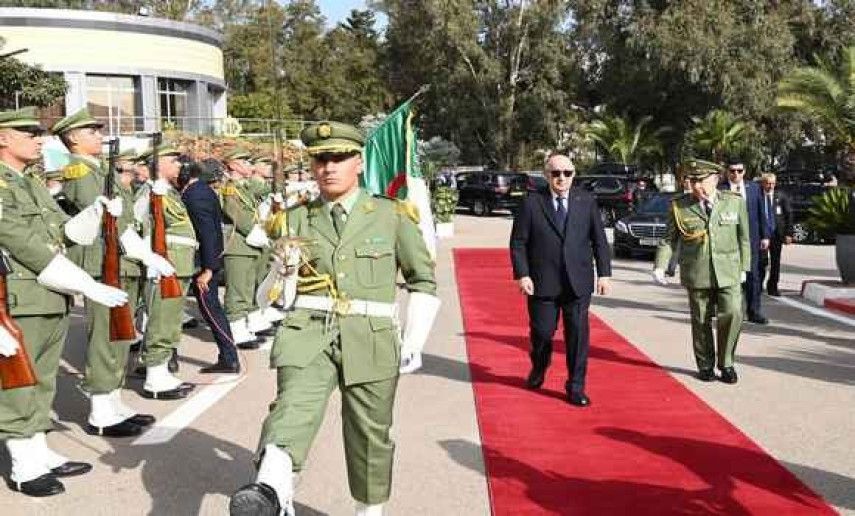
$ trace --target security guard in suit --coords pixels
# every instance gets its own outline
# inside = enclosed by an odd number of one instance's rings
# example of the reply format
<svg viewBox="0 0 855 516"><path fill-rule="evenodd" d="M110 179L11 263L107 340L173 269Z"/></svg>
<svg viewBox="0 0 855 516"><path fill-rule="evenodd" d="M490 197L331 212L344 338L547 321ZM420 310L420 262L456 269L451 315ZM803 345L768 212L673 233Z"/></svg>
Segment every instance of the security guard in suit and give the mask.
<svg viewBox="0 0 855 516"><path fill-rule="evenodd" d="M143 397L167 400L185 398L194 388L194 384L183 382L171 373L168 362L181 342L184 296L165 299L161 298L159 277L165 275L156 270L150 270L147 288L146 297L152 302L148 308L148 318L141 358L146 370L146 378L143 388ZM158 149L157 165L158 177L151 186L150 193L161 197L164 217L168 258L181 285L181 292L186 293L195 268L194 260L198 242L186 208L176 188L181 165L178 159L181 153L176 147L165 146ZM140 158L153 168L153 148L141 153ZM145 224L147 228L152 228L153 221L149 218Z"/></svg>
<svg viewBox="0 0 855 516"><path fill-rule="evenodd" d="M249 153L240 149L236 149L226 156L225 161L230 178L220 191L226 223L230 227L227 231L225 257L226 290L225 297L225 309L235 342L241 348L257 348L260 342L256 335L269 332L271 325L255 302L255 291L260 282L258 270L262 263L267 264L268 255L263 251L271 244L259 218L258 209L259 204L251 178L252 172Z"/></svg>
<svg viewBox="0 0 855 516"><path fill-rule="evenodd" d="M293 515L293 472L301 470L323 417L330 393L336 386L341 390L343 433L350 491L357 504L357 515L378 516L390 494L394 446L389 434L399 373L415 371L421 364L421 351L440 305L435 293L434 264L423 241L413 208L395 200L371 195L358 187L363 136L357 128L332 121L307 126L300 135L312 159L312 170L321 187L322 198L288 211L289 234L305 243L301 264L290 264L297 277L298 292L294 306L278 331L271 355L271 366L277 368L278 396L263 426L259 447L259 471L255 482L240 489L231 499L231 515L277 514L281 510ZM396 281L400 270L410 293L405 334L399 343L395 303Z"/></svg>
<svg viewBox="0 0 855 516"><path fill-rule="evenodd" d="M63 194L76 210L84 213L102 197L106 180L113 181L116 197L108 201L107 209L117 218L117 227L125 254L121 260L121 286L129 295L132 314L138 296L142 264L156 268L165 274L172 274L172 267L150 251L140 238L131 210L123 207L133 205L133 195L129 187L119 181L115 171L108 171L100 159L103 136L100 131L103 124L92 118L84 108L54 123L51 132L58 136L71 153L70 163L63 168ZM90 395L90 412L85 430L89 433L111 437L127 437L137 435L154 422L154 417L147 414L138 414L121 401L121 388L123 384L130 342L111 342L109 335L109 310L100 304L86 303L87 334L88 342L83 387ZM68 252L71 259L95 278L101 278L104 249L103 242L97 238L92 245L75 247Z"/></svg>
<svg viewBox="0 0 855 516"><path fill-rule="evenodd" d="M680 245L679 260L681 283L688 291L691 317L694 354L699 371L698 377L703 381L715 381L714 365L720 369L722 382L733 384L738 380L734 365L734 355L743 320L741 284L751 265L751 256L747 210L740 194L716 190L722 168L719 164L692 158L685 165L686 175L691 185L691 194L683 194L672 201L667 232L657 250L654 273L654 279L661 284L666 284L665 269L673 252ZM717 322L716 339L713 338L712 319L715 314Z"/></svg>
<svg viewBox="0 0 855 516"><path fill-rule="evenodd" d="M127 295L122 291L97 282L88 274L65 257L66 246L72 244L90 244L97 234L99 219L83 214L71 219L60 209L40 179L24 171L27 165L40 158L43 131L37 119L35 107L0 113L0 250L8 260L11 269L7 277L9 312L23 332L24 347L33 364L37 380L36 386L0 390L0 440L5 440L11 461L10 488L30 496L41 497L61 493L65 488L58 478L86 473L92 468L90 464L70 461L48 447L45 434L53 428L50 412L55 393L58 367L69 324L68 316L73 294L83 294L87 300L109 307L127 303ZM0 328L0 356L14 356L18 351L19 344L4 328Z"/></svg>

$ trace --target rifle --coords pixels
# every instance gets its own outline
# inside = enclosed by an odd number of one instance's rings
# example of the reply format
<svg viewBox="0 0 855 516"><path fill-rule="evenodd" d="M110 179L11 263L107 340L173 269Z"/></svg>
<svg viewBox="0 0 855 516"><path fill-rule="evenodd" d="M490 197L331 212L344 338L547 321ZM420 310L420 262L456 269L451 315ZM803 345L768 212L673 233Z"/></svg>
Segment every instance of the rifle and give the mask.
<svg viewBox="0 0 855 516"><path fill-rule="evenodd" d="M11 271L11 267L4 253L0 253L0 323L18 343L18 349L15 355L10 357L0 356L0 383L3 389L9 389L34 386L37 382L35 373L24 345L23 331L9 314L6 277Z"/></svg>
<svg viewBox="0 0 855 516"><path fill-rule="evenodd" d="M121 289L120 278L120 248L117 219L104 209L102 224L102 231L104 243L104 251L102 267L102 282L110 286ZM110 308L109 315L109 325L110 341L133 341L136 337L136 333L132 314L129 302L124 305ZM108 200L113 198L114 190L116 165L119 143L117 137L109 140L108 146L109 150L108 171L104 187L103 194Z"/></svg>
<svg viewBox="0 0 855 516"><path fill-rule="evenodd" d="M166 228L162 197L151 192L149 196L150 200L150 208L152 219L152 251L168 260L168 252L166 240ZM176 276L160 277L160 295L162 299L177 298L184 296L181 285ZM152 151L150 171L151 179L154 183L158 178L159 147L162 141L162 133L158 132L151 134L152 144Z"/></svg>

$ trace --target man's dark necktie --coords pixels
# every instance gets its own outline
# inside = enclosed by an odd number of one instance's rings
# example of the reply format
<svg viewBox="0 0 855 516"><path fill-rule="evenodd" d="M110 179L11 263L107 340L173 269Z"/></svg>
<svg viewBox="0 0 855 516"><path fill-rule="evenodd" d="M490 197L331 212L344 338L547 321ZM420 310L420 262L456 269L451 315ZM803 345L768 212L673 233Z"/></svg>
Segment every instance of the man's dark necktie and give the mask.
<svg viewBox="0 0 855 516"><path fill-rule="evenodd" d="M774 209L773 198L771 195L766 195L766 211L768 223L770 230L773 231L775 230L776 224Z"/></svg>
<svg viewBox="0 0 855 516"><path fill-rule="evenodd" d="M557 207L556 210L556 220L559 226L559 227L563 228L565 224L567 216L567 211L565 205L566 198L560 196L556 198Z"/></svg>
<svg viewBox="0 0 855 516"><path fill-rule="evenodd" d="M702 203L703 208L707 216L710 216L713 208L712 203L712 202L708 200L704 200Z"/></svg>
<svg viewBox="0 0 855 516"><path fill-rule="evenodd" d="M345 216L345 211L343 207L340 203L335 203L331 209L332 220L333 226L338 236L340 237L343 231L345 225L344 214Z"/></svg>

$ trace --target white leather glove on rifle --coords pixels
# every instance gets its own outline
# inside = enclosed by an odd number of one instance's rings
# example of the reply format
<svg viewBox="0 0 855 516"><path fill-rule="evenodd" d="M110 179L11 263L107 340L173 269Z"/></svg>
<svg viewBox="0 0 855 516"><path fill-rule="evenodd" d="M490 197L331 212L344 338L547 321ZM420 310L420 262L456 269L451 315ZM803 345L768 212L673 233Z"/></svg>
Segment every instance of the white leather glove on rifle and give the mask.
<svg viewBox="0 0 855 516"><path fill-rule="evenodd" d="M37 282L50 290L70 295L81 294L93 301L108 307L120 306L127 303L128 295L123 291L96 281L87 273L61 254L57 254L37 277Z"/></svg>
<svg viewBox="0 0 855 516"><path fill-rule="evenodd" d="M663 269L655 268L652 274L654 281L660 285L667 285L668 281L666 277Z"/></svg>
<svg viewBox="0 0 855 516"><path fill-rule="evenodd" d="M269 239L265 231L260 225L255 224L247 236L245 240L247 244L252 247L261 248L268 247L270 244Z"/></svg>
<svg viewBox="0 0 855 516"><path fill-rule="evenodd" d="M85 246L92 245L100 234L104 205L98 198L94 203L82 210L64 224L64 232L68 239L77 244Z"/></svg>
<svg viewBox="0 0 855 516"><path fill-rule="evenodd" d="M421 354L442 302L438 297L420 292L410 292L407 310L406 325L402 341L401 360L399 371L402 374L412 373L420 368L422 364Z"/></svg>
<svg viewBox="0 0 855 516"><path fill-rule="evenodd" d="M0 326L0 356L9 357L13 356L17 353L19 346L17 341L4 327Z"/></svg>
<svg viewBox="0 0 855 516"><path fill-rule="evenodd" d="M139 236L132 228L128 228L120 237L120 242L126 255L130 258L139 260L153 273L153 277L171 276L175 274L175 270L173 265L168 260L157 254L152 252L148 243Z"/></svg>

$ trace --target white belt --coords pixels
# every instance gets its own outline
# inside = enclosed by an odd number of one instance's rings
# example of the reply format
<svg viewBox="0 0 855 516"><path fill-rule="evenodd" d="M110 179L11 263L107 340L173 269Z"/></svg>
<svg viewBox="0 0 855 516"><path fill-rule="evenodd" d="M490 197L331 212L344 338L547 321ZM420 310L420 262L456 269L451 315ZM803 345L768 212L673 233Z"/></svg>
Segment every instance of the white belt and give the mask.
<svg viewBox="0 0 855 516"><path fill-rule="evenodd" d="M198 248L198 243L195 238L177 235L167 234L166 237L166 242L180 246L184 246L189 247Z"/></svg>
<svg viewBox="0 0 855 516"><path fill-rule="evenodd" d="M300 308L336 313L340 315L360 315L376 317L385 317L394 318L398 309L396 304L355 299L343 299L337 301L327 296L297 295L294 306Z"/></svg>

